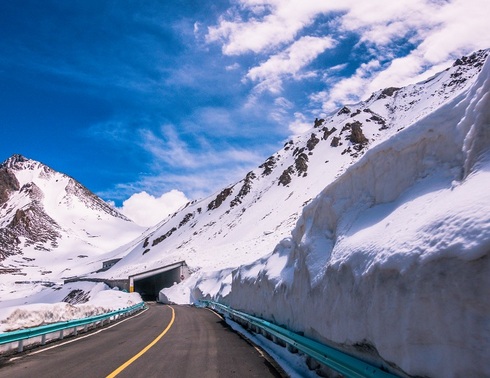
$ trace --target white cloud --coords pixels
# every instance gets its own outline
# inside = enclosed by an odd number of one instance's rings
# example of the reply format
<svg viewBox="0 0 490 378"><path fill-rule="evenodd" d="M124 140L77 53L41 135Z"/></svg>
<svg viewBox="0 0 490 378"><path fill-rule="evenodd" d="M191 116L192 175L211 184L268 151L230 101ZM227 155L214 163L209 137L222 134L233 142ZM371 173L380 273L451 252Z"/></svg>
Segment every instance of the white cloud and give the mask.
<svg viewBox="0 0 490 378"><path fill-rule="evenodd" d="M295 112L294 115L294 121L292 121L289 125L289 129L294 135L302 134L312 128L312 122L306 116L299 112Z"/></svg>
<svg viewBox="0 0 490 378"><path fill-rule="evenodd" d="M250 52L259 53L263 51L267 51L294 40L300 30L312 23L317 14L340 8L326 2L297 0L292 1L272 0L256 1L240 0L236 9L232 9L226 14L221 17L217 26L208 27L207 42L222 42L222 50L225 55L238 55ZM251 10L254 16L243 20L241 10Z"/></svg>
<svg viewBox="0 0 490 378"><path fill-rule="evenodd" d="M363 64L369 64L374 60L383 62L383 66L362 66L351 76L333 85L329 78L325 79L325 90L311 97L318 101L322 97L331 103L322 105L324 109L332 108L335 101L361 99L373 91L389 86L401 86L427 77L457 57L481 48L490 48L490 34L488 30L488 18L490 7L488 0L401 0L397 1L375 0L360 2L356 0L344 0L341 4L328 1L300 0L238 0L236 4L227 14L223 15L215 26L208 28L207 41L222 43L222 50L225 55L236 55L255 53L261 58L261 62L249 68L246 78L256 83L252 97L255 101L258 94L267 92L280 96L285 80L297 80L309 73L301 71L316 58L320 52L335 45L340 49L344 48L342 37L347 34L357 34L359 41L353 49L353 54L362 44L369 51ZM324 45L318 45L310 54L300 45L306 41L323 41ZM323 23L321 28L312 28L315 22L319 22L321 15L329 18L328 24ZM326 66L324 74L333 74ZM352 90L351 97L346 93Z"/></svg>
<svg viewBox="0 0 490 378"><path fill-rule="evenodd" d="M361 64L361 65L352 76L346 78L339 81L327 92L321 92L320 94L316 94L316 101L320 100L323 104L322 110L327 113L333 110L342 104L346 104L357 101L360 98L365 97L366 88L369 84L375 72L379 70L381 66L378 60L371 60L370 62ZM315 95L309 97L314 99Z"/></svg>
<svg viewBox="0 0 490 378"><path fill-rule="evenodd" d="M321 53L334 45L334 41L329 37L316 37L306 36L301 38L283 51L277 54L272 56L266 61L257 66L250 69L246 76L249 80L262 82L262 86L260 90L268 90L274 94L280 91L281 78L285 76L290 76L294 78L307 75L311 77L311 73L305 73L301 71L309 64Z"/></svg>
<svg viewBox="0 0 490 378"><path fill-rule="evenodd" d="M150 227L161 221L184 205L189 201L185 195L185 194L177 190L171 190L171 191L163 194L159 197L155 197L145 191L134 194L128 199L124 201L122 207L117 209L123 214L139 225Z"/></svg>
<svg viewBox="0 0 490 378"><path fill-rule="evenodd" d="M234 64L229 65L224 68L228 71L231 71L236 70L240 68L240 65L238 63L234 63Z"/></svg>
<svg viewBox="0 0 490 378"><path fill-rule="evenodd" d="M261 156L259 152L250 149L246 146L239 148L227 145L222 140L219 144L214 140L209 140L201 134L193 140L187 139L187 141L183 140L176 129L173 125L166 125L161 128L161 136L148 129L140 130L141 139L140 143L142 148L151 154L155 166L165 165L181 169L194 170L203 168L210 169L233 162L238 164L242 163L251 164L256 163L261 160ZM225 129L230 116L228 113L219 113L214 114L205 111L201 113L203 122L209 121L208 116L217 124L213 125L220 128L221 135L228 133L233 134ZM197 146L190 146L191 141Z"/></svg>

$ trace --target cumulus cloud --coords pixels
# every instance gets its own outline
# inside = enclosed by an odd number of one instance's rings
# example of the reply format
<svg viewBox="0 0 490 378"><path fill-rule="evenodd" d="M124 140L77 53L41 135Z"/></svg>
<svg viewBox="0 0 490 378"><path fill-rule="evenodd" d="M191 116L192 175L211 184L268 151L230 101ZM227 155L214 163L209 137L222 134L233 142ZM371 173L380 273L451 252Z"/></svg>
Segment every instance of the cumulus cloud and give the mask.
<svg viewBox="0 0 490 378"><path fill-rule="evenodd" d="M156 197L144 191L139 193L134 194L128 199L124 201L122 207L117 209L123 214L139 225L150 227L161 221L184 205L189 201L185 195L185 194L177 190L170 190L172 191L162 194L160 197Z"/></svg>

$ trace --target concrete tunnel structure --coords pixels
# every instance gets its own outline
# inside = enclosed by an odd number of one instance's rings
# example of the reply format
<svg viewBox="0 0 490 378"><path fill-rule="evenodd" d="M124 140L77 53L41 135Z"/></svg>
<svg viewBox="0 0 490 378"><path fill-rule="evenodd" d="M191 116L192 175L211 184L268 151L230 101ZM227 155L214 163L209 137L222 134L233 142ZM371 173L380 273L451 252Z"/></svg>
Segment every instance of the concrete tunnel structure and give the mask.
<svg viewBox="0 0 490 378"><path fill-rule="evenodd" d="M174 283L178 283L188 277L189 273L186 265L184 261L181 261L176 263L132 275L129 276L129 292L138 292L144 301L149 301L158 300L160 290L164 288L171 287Z"/></svg>

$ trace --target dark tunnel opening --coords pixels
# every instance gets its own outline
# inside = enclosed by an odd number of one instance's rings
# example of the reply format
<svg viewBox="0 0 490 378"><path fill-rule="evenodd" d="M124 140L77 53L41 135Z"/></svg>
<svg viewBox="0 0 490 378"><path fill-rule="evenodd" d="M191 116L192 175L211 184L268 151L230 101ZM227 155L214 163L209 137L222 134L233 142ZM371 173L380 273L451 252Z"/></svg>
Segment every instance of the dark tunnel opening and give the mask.
<svg viewBox="0 0 490 378"><path fill-rule="evenodd" d="M180 282L181 269L179 267L163 272L157 273L147 277L141 278L134 277L134 291L139 293L144 301L158 301L160 289L171 287L175 283Z"/></svg>

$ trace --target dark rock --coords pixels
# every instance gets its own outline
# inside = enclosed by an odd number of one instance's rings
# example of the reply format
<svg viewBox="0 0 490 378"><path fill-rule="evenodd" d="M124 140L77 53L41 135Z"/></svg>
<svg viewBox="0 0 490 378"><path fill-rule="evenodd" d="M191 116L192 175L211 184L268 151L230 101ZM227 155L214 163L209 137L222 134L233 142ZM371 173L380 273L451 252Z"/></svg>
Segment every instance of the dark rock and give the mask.
<svg viewBox="0 0 490 378"><path fill-rule="evenodd" d="M337 130L334 126L330 131L328 128L329 127L324 127L322 130L324 133L322 137L322 140L326 140L329 136Z"/></svg>
<svg viewBox="0 0 490 378"><path fill-rule="evenodd" d="M275 160L274 156L270 156L261 166L260 164L259 168L263 168L262 176L266 176L271 174L276 164L276 160Z"/></svg>
<svg viewBox="0 0 490 378"><path fill-rule="evenodd" d="M338 115L347 114L351 113L350 109L345 106L341 108L337 114Z"/></svg>
<svg viewBox="0 0 490 378"><path fill-rule="evenodd" d="M283 172L279 178L278 186L279 185L287 186L291 181L291 175L294 171L294 168L291 166L284 170Z"/></svg>
<svg viewBox="0 0 490 378"><path fill-rule="evenodd" d="M177 229L178 228L173 227L173 228L168 231L168 232L153 240L152 245L153 246L155 246L164 240L172 235Z"/></svg>
<svg viewBox="0 0 490 378"><path fill-rule="evenodd" d="M243 181L243 184L239 192L235 198L230 202L230 207L233 207L241 203L242 203L242 199L251 191L252 183L252 182L256 177L256 176L252 171L248 173Z"/></svg>
<svg viewBox="0 0 490 378"><path fill-rule="evenodd" d="M383 90L378 98L384 98L393 96L393 94L399 90L400 90L400 88L394 87L388 87Z"/></svg>
<svg viewBox="0 0 490 378"><path fill-rule="evenodd" d="M298 147L294 150L293 155L294 156L296 156L304 152L306 148L304 147Z"/></svg>
<svg viewBox="0 0 490 378"><path fill-rule="evenodd" d="M312 151L319 142L320 141L316 136L316 134L312 133L310 138L307 142L307 147L309 151Z"/></svg>
<svg viewBox="0 0 490 378"><path fill-rule="evenodd" d="M183 226L187 223L188 223L190 219L194 216L194 213L187 213L179 224L179 228Z"/></svg>
<svg viewBox="0 0 490 378"><path fill-rule="evenodd" d="M322 119L315 118L314 125L315 128L317 128L321 126L325 121L325 119L321 118Z"/></svg>
<svg viewBox="0 0 490 378"><path fill-rule="evenodd" d="M369 141L368 140L364 135L362 131L362 123L358 121L356 121L351 124L350 123L351 130L350 141L353 143L365 144Z"/></svg>
<svg viewBox="0 0 490 378"><path fill-rule="evenodd" d="M359 115L361 112L360 108L359 110L358 108L355 112L350 115L350 117L353 117Z"/></svg>
<svg viewBox="0 0 490 378"><path fill-rule="evenodd" d="M234 188L225 188L223 191L218 194L215 200L211 201L208 205L208 210L213 210L218 208L226 199L232 192Z"/></svg>
<svg viewBox="0 0 490 378"><path fill-rule="evenodd" d="M9 198L9 194L20 189L19 183L15 176L9 169L4 168L0 170L0 205L6 202Z"/></svg>
<svg viewBox="0 0 490 378"><path fill-rule="evenodd" d="M295 163L295 167L299 177L300 175L304 174L307 171L308 167L307 163L308 161L308 157L306 154L302 153L296 158Z"/></svg>

